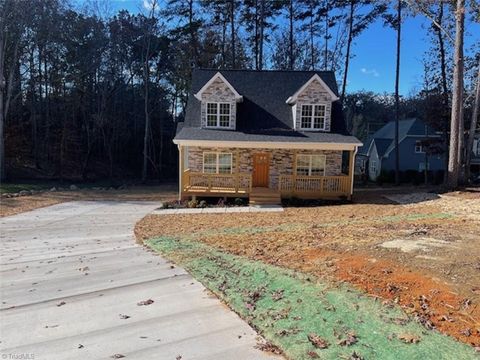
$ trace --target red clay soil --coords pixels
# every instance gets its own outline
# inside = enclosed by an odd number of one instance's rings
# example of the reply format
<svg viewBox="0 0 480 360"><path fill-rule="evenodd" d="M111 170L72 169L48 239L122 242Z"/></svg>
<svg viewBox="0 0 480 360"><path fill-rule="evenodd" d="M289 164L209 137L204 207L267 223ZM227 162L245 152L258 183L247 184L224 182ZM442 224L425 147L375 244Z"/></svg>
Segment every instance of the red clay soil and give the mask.
<svg viewBox="0 0 480 360"><path fill-rule="evenodd" d="M480 309L478 304L472 304L470 300L457 294L447 285L404 267L385 260L370 259L367 254L337 256L335 276L374 296L392 301L402 306L406 312L413 316L427 328L433 328L450 335L463 342L476 346L480 346ZM316 255L312 253L308 255L312 260Z"/></svg>

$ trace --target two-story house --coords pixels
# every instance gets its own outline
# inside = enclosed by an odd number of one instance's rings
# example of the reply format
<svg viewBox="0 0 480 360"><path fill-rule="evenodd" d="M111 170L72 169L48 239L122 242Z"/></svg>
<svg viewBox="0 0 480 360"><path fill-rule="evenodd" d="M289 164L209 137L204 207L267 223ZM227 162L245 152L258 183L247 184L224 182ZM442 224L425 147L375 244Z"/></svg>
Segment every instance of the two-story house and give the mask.
<svg viewBox="0 0 480 360"><path fill-rule="evenodd" d="M184 122L180 124L174 142L179 148L179 171L180 195L182 199L198 196L237 197L249 197L251 203L278 203L282 197L317 198L351 198L353 191L354 157L361 142L346 131L334 72L290 71L210 70L198 69L193 72L191 91L188 100Z"/></svg>
<svg viewBox="0 0 480 360"><path fill-rule="evenodd" d="M436 171L445 169L444 149L442 143L441 134L423 121L416 118L399 120L399 167L400 171L415 171L422 172L426 170ZM381 128L365 141L365 145L359 148L359 153L357 159L357 168L363 168L369 179L373 181L377 179L381 172L395 171L395 121L390 121Z"/></svg>

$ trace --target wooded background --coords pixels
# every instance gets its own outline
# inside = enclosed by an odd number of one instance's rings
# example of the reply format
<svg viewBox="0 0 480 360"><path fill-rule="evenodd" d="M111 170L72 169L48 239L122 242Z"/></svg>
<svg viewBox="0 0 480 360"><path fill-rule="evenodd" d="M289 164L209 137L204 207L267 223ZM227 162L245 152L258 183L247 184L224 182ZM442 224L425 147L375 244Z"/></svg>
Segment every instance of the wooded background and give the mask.
<svg viewBox="0 0 480 360"><path fill-rule="evenodd" d="M163 1L145 0L138 13L123 10L113 14L107 1L68 2L55 0L5 0L0 2L0 130L3 176L11 180L19 178L86 180L109 179L149 179L168 180L177 178L177 151L172 141L177 122L181 121L186 102L192 69L196 67L232 69L331 70L336 72L348 127L353 134L363 139L387 121L412 116L421 117L443 132L447 143L450 124L456 1L438 1L298 0L173 0ZM409 45L400 42L402 21L411 16L425 16L431 25L426 30L430 48L423 56L424 71L422 87L405 97L386 93L348 92L349 61L355 54L355 39L375 21L382 21L386 28L392 28L392 42L397 34L399 48ZM479 43L465 49L464 102L463 127L469 128L474 100L474 90L479 60ZM471 0L465 5L468 37L468 23L479 22L479 3ZM400 59L398 51L391 56ZM397 72L402 70L398 61Z"/></svg>

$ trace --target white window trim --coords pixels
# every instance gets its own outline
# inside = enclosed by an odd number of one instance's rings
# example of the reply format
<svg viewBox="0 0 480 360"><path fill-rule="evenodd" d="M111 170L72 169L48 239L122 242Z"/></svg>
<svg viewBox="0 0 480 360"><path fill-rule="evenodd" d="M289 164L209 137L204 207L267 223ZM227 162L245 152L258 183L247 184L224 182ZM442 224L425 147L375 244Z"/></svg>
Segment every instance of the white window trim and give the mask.
<svg viewBox="0 0 480 360"><path fill-rule="evenodd" d="M208 128L222 129L226 129L231 127L232 115L232 107L231 103L227 102L219 102L207 101L205 107L206 105L205 112L205 127ZM229 105L229 122L228 126L220 126L220 110L221 104L225 104ZM208 123L208 115L209 117L208 108L208 104L216 104L217 106L216 119L216 125L214 126L209 126ZM214 114L209 114L212 115Z"/></svg>
<svg viewBox="0 0 480 360"><path fill-rule="evenodd" d="M421 154L425 153L424 147L423 146L421 142L422 141L417 140L415 143L415 153ZM418 150L419 149L421 150Z"/></svg>
<svg viewBox="0 0 480 360"><path fill-rule="evenodd" d="M299 175L302 176L325 176L326 168L326 155L320 154L297 154L296 164L296 168L294 170L296 175L298 171L298 158L302 156L307 156L309 157L308 174L309 175ZM312 175L312 158L315 156L323 157L323 164L324 162L323 170L323 174L321 175Z"/></svg>
<svg viewBox="0 0 480 360"><path fill-rule="evenodd" d="M370 160L369 168L370 172L375 173L373 174L377 174L377 161L375 160Z"/></svg>
<svg viewBox="0 0 480 360"><path fill-rule="evenodd" d="M205 155L208 154L215 154L216 156L216 169L215 174L227 174L225 173L220 173L219 170L219 155L230 155L230 174L234 173L233 172L233 153L219 152L203 152L202 165L202 172L208 174L212 174L214 173L205 172Z"/></svg>
<svg viewBox="0 0 480 360"><path fill-rule="evenodd" d="M323 103L311 104L313 103L308 103L304 104L301 104L300 109L300 117L299 126L300 130L309 130L320 131L324 131L326 130L327 120L327 116L326 112L327 108L327 104ZM315 106L324 106L323 127L321 128L315 128L314 125L315 110ZM302 127L303 109L304 106L312 106L312 111L310 127Z"/></svg>

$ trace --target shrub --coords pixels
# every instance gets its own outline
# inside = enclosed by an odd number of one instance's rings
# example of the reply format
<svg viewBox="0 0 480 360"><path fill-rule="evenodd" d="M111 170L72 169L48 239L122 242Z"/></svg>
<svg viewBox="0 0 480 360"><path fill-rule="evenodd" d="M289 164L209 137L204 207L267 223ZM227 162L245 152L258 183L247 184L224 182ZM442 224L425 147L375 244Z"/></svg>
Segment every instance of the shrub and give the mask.
<svg viewBox="0 0 480 360"><path fill-rule="evenodd" d="M190 208L194 208L198 207L199 204L197 200L192 200L188 201L187 207Z"/></svg>
<svg viewBox="0 0 480 360"><path fill-rule="evenodd" d="M200 208L206 208L208 205L207 201L205 200L201 200L198 205Z"/></svg>
<svg viewBox="0 0 480 360"><path fill-rule="evenodd" d="M166 201L162 203L161 208L163 209L167 209L171 208L171 204L167 201Z"/></svg>
<svg viewBox="0 0 480 360"><path fill-rule="evenodd" d="M234 204L237 206L241 206L245 205L245 203L244 199L240 198L235 198L234 200Z"/></svg>

